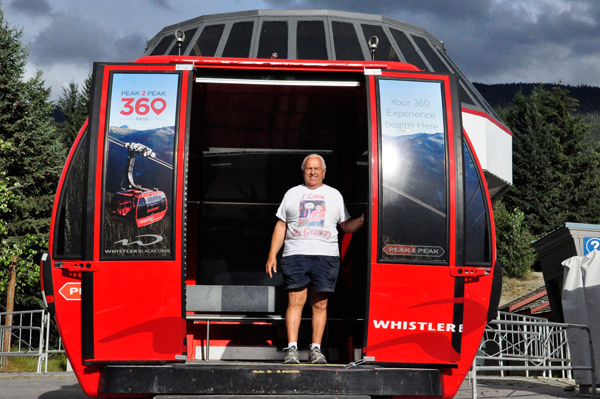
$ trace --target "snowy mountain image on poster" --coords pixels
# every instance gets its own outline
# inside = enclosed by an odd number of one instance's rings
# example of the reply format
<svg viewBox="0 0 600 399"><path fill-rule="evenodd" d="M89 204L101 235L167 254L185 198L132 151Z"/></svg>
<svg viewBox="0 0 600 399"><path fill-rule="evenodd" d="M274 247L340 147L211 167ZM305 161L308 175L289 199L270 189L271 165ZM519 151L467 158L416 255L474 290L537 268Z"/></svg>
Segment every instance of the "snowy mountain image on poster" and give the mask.
<svg viewBox="0 0 600 399"><path fill-rule="evenodd" d="M443 213L446 212L445 154L445 145L443 133L431 134L420 133L408 136L389 137L383 136L383 173L384 186L399 190L427 204Z"/></svg>
<svg viewBox="0 0 600 399"><path fill-rule="evenodd" d="M171 203L173 170L163 165L165 163L172 166L174 158L174 127L170 126L147 130L137 130L126 127L116 127L110 126L109 138L121 143L138 143L148 147L156 154L156 159L164 162L158 163L136 154L133 172L133 177L135 184L147 189L157 189L166 193L168 203ZM107 165L110 165L106 175L105 189L111 194L128 188L127 173L128 153L127 149L109 140L109 148Z"/></svg>
<svg viewBox="0 0 600 399"><path fill-rule="evenodd" d="M378 83L379 108L381 136L382 188L383 204L382 221L382 231L385 244L433 246L446 247L447 198L446 161L446 145L445 140L446 124L442 81L430 81L381 79Z"/></svg>
<svg viewBox="0 0 600 399"><path fill-rule="evenodd" d="M395 243L400 244L413 244L432 243L431 231L445 231L446 227L447 199L446 166L444 133L426 134L422 133L395 137L383 136L382 142L383 146L382 168L384 216L383 234ZM435 242L436 245L445 246L445 242ZM440 238L446 237L442 234Z"/></svg>

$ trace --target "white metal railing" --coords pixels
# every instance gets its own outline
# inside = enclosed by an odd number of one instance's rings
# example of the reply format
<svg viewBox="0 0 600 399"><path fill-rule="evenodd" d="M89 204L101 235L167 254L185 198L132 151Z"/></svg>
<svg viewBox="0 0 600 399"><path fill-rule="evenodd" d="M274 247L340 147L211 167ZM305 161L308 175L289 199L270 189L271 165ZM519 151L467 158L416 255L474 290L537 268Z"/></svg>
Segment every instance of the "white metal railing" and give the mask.
<svg viewBox="0 0 600 399"><path fill-rule="evenodd" d="M55 349L50 347L50 331L52 318L48 312L44 309L40 310L9 312L0 312L0 367L2 366L5 358L12 357L38 357L37 373L41 373L43 363L45 374L48 370L48 355L51 353L64 353L62 346L62 342L59 337L58 345Z"/></svg>
<svg viewBox="0 0 600 399"><path fill-rule="evenodd" d="M501 376L504 376L504 371L513 370L524 370L526 375L529 376L529 371L543 371L543 377L553 377L552 371L560 371L560 377L570 379L572 367L568 343L567 328L572 326L562 323L553 323L543 318L513 314L499 311L497 319L490 321L486 327L477 357L479 370L488 370L499 371ZM579 330L585 333L587 326L579 326Z"/></svg>
<svg viewBox="0 0 600 399"><path fill-rule="evenodd" d="M62 339L59 334L57 345L54 347L49 346L51 342L50 335L53 318L47 311L45 314L45 338L44 361L45 366L44 369L44 373L48 373L48 366L49 354L56 353L65 353L65 350L63 346ZM67 363L67 370L69 370L69 363Z"/></svg>
<svg viewBox="0 0 600 399"><path fill-rule="evenodd" d="M471 377L473 385L473 398L476 398L476 377L477 371L499 371L502 378L505 371L524 371L527 377L530 371L541 371L544 377L552 378L555 371L560 373L553 376L558 377L572 379L572 370L590 370L592 377L592 391L596 393L594 354L589 326L563 323L554 323L542 318L515 314L504 312L498 312L497 319L490 321L486 326L479 350L475 358L471 372ZM567 328L578 334L587 334L590 350L590 366L580 366L572 364L568 343Z"/></svg>

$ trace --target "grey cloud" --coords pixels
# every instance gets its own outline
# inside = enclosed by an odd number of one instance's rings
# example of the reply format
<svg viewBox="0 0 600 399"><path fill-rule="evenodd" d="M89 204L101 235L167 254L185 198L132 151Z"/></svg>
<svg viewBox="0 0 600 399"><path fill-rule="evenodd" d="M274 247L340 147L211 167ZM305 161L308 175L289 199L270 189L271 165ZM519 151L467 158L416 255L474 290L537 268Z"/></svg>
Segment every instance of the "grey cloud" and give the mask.
<svg viewBox="0 0 600 399"><path fill-rule="evenodd" d="M573 51L583 53L588 52L597 52L600 44L600 27L598 23L600 16L600 3L594 3L583 16L581 13L547 13L540 17L539 21L536 25L538 37L539 41L544 41L555 44L571 47ZM587 21L581 21L584 17Z"/></svg>
<svg viewBox="0 0 600 399"><path fill-rule="evenodd" d="M384 15L390 17L397 15L444 15L447 19L466 18L473 18L485 15L491 4L491 0L467 0L458 2L445 0L431 0L427 1L417 0L381 0L375 1L351 0L267 0L267 3L278 8L284 7L295 8L320 9L329 9L345 11L349 11ZM404 22L413 23L408 20Z"/></svg>
<svg viewBox="0 0 600 399"><path fill-rule="evenodd" d="M169 3L168 0L151 0L151 3L161 8L168 10L172 10L172 8Z"/></svg>
<svg viewBox="0 0 600 399"><path fill-rule="evenodd" d="M119 39L114 42L114 49L112 61L132 61L140 57L144 50L146 45L146 39L144 35L140 33L131 33Z"/></svg>
<svg viewBox="0 0 600 399"><path fill-rule="evenodd" d="M228 1L207 3L188 0L182 1L164 0L136 1L146 6L139 17L144 19L144 12L153 13L152 25L156 25L155 29L148 29L148 20L141 24L133 20L127 29L114 21L79 20L67 13L53 12L61 3L48 0L4 0L11 11L35 21L35 17L44 16L49 24L30 42L30 59L42 67L64 63L89 67L90 61L127 61L139 58L145 47L146 35L153 35L164 26L205 14L256 8L327 9L382 15L422 27L440 40L445 42L449 55L470 80L482 82L539 81L564 78L565 83L580 83L599 84L599 73L593 68L600 63L600 0L548 0L544 1L526 0L516 2L508 0L466 0L462 1L434 0L296 0Z"/></svg>
<svg viewBox="0 0 600 399"><path fill-rule="evenodd" d="M87 62L91 59L102 59L105 54L104 45L108 35L97 23L92 21L79 19L65 14L59 13L54 15L49 26L42 30L36 39L31 44L31 56L33 60L42 64L66 63L77 64Z"/></svg>
<svg viewBox="0 0 600 399"><path fill-rule="evenodd" d="M550 9L541 9L535 18L512 9L496 9L494 14L499 20L490 21L481 27L478 36L472 36L468 39L460 37L458 32L454 31L455 41L447 46L465 68L465 72L471 71L478 76L485 76L492 81L495 76L507 76L511 70L516 74L532 76L531 81L541 81L545 79L559 79L565 65L576 64L578 59L592 55L598 55L600 32L596 23L586 23L581 21L582 17L598 20L598 4L590 3L587 15ZM573 76L569 83L577 79ZM578 79L585 79L582 75Z"/></svg>
<svg viewBox="0 0 600 399"><path fill-rule="evenodd" d="M450 55L462 71L469 77L473 76L481 81L490 81L511 76L531 76L534 82L547 77L559 78L559 74L575 77L576 73L568 70L562 65L579 64L578 60L585 60L589 63L590 57L600 57L600 6L600 2L593 0L568 1L550 0L546 2L526 1L519 2L484 0L452 1L444 0L385 0L368 2L363 0L266 0L270 6L277 7L341 10L383 15L422 27L440 40L444 41ZM579 76L578 80L586 80L585 76Z"/></svg>
<svg viewBox="0 0 600 399"><path fill-rule="evenodd" d="M79 19L62 13L58 13L53 15L50 25L41 31L37 38L30 44L31 51L30 56L35 63L50 65L64 63L78 65L89 65L91 61L127 61L137 59L144 50L146 39L139 33L132 33L122 37L117 36L114 32L107 31L94 21Z"/></svg>
<svg viewBox="0 0 600 399"><path fill-rule="evenodd" d="M50 14L52 10L50 4L48 0L13 0L8 6L11 10L16 12L21 13L30 17L44 16Z"/></svg>

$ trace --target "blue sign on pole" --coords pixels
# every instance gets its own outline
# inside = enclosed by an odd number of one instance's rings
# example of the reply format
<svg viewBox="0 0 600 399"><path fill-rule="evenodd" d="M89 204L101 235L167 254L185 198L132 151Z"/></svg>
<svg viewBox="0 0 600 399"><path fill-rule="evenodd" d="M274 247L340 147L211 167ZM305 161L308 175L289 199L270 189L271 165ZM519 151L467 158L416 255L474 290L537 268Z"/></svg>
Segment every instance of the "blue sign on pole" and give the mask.
<svg viewBox="0 0 600 399"><path fill-rule="evenodd" d="M584 237L584 256L588 254L594 250L600 250L600 237Z"/></svg>

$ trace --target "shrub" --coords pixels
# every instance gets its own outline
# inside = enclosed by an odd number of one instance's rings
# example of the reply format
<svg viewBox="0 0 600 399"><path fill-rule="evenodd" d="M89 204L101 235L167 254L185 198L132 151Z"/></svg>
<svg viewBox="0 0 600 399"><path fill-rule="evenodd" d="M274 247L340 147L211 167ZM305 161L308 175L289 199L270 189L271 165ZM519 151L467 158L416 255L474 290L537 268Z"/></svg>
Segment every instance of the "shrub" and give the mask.
<svg viewBox="0 0 600 399"><path fill-rule="evenodd" d="M526 277L530 272L536 260L537 256L532 245L534 238L527 225L524 223L525 217L524 213L517 208L510 212L500 200L494 206L494 217L495 221L498 258L502 263L504 274L509 277L522 278Z"/></svg>

